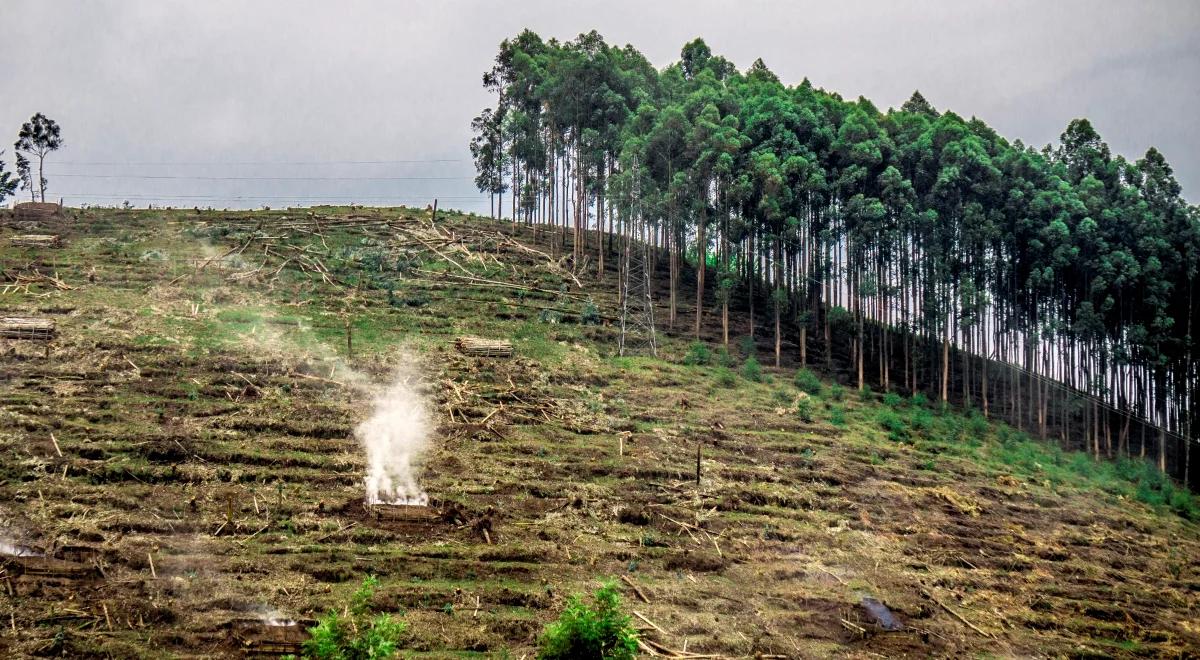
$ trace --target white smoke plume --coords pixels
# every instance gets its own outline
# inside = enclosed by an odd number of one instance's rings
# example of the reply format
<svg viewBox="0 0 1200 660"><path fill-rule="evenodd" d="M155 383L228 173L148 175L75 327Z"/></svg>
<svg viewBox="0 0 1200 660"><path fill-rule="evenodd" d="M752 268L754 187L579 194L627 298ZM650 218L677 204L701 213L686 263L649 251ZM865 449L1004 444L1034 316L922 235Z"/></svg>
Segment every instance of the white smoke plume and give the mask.
<svg viewBox="0 0 1200 660"><path fill-rule="evenodd" d="M17 543L0 538L0 555L4 555L18 557L39 557L44 556L42 553L30 548L16 544Z"/></svg>
<svg viewBox="0 0 1200 660"><path fill-rule="evenodd" d="M429 408L419 389L419 379L410 373L401 371L391 385L374 400L372 416L357 427L356 436L365 448L367 458L366 499L367 504L391 504L424 505L428 504L428 496L417 483L416 474L420 459L427 448L433 425Z"/></svg>

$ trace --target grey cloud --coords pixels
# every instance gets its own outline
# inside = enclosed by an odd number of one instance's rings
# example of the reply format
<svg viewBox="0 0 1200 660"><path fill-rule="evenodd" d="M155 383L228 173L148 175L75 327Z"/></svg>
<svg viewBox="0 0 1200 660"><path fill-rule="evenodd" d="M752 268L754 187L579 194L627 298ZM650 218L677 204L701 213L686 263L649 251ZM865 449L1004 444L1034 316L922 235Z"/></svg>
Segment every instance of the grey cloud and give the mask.
<svg viewBox="0 0 1200 660"><path fill-rule="evenodd" d="M474 2L388 2L80 1L8 0L3 11L6 34L0 45L4 92L0 104L0 144L10 144L21 121L39 110L61 121L67 143L50 170L61 173L184 177L171 179L51 177L51 195L68 201L118 203L124 195L140 205L155 197L183 206L278 206L298 199L421 202L438 195L446 205L486 211L487 201L474 193L467 145L470 118L491 101L478 82L500 40L526 27L563 40L595 27L612 43L634 45L660 66L675 59L682 44L697 35L743 68L759 56L788 83L804 79L848 97L865 95L882 108L899 105L917 87L938 107L981 117L1005 135L1037 146L1055 140L1070 119L1088 115L1116 151L1136 159L1152 144L1166 153L1191 200L1200 188L1200 136L1190 124L1200 93L1200 4L1192 2L860 2L841 7L795 2ZM389 181L188 179L188 177L389 177ZM279 164L285 161L454 161L369 164ZM272 161L226 166L146 163ZM95 161L135 164L83 165Z"/></svg>

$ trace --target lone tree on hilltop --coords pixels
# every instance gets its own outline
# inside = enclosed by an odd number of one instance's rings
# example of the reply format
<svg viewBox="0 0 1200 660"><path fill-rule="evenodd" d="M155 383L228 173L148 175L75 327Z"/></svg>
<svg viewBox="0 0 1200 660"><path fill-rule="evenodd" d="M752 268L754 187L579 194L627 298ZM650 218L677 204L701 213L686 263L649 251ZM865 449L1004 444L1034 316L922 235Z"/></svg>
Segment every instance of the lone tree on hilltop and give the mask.
<svg viewBox="0 0 1200 660"><path fill-rule="evenodd" d="M49 153L58 150L62 145L61 129L58 124L41 113L37 113L29 121L22 125L15 146L18 154L27 154L38 159L38 176L39 182L38 189L41 201L45 203L45 195L47 182L44 176L44 159ZM26 183L32 191L32 184L26 178Z"/></svg>

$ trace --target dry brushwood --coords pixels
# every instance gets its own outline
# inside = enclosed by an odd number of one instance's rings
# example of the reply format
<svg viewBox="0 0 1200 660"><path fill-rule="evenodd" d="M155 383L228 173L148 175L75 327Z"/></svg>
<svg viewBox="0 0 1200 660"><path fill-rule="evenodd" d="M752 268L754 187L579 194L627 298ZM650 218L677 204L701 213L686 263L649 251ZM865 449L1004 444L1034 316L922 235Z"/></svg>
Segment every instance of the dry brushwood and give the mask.
<svg viewBox="0 0 1200 660"><path fill-rule="evenodd" d="M0 319L0 338L50 341L56 336L55 321L48 319L17 317L5 317Z"/></svg>
<svg viewBox="0 0 1200 660"><path fill-rule="evenodd" d="M61 247L62 241L58 235L38 234L28 234L24 235L15 235L10 238L10 244L15 247L54 248Z"/></svg>
<svg viewBox="0 0 1200 660"><path fill-rule="evenodd" d="M461 337L455 340L455 348L465 355L477 357L500 357L507 358L512 356L513 350L511 342L504 340L493 340L471 337Z"/></svg>
<svg viewBox="0 0 1200 660"><path fill-rule="evenodd" d="M20 203L15 205L13 210L15 219L19 221L34 220L39 220L54 217L60 215L62 210L61 206L55 203L35 202Z"/></svg>

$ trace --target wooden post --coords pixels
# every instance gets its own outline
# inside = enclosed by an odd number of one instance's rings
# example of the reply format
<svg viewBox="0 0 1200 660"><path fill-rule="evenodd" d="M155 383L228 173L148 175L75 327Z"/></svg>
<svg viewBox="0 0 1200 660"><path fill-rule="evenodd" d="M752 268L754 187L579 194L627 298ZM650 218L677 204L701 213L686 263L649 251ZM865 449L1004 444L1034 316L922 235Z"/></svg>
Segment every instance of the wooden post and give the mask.
<svg viewBox="0 0 1200 660"><path fill-rule="evenodd" d="M433 203L432 210L431 223L435 223L436 221L438 206L438 201L436 197Z"/></svg>
<svg viewBox="0 0 1200 660"><path fill-rule="evenodd" d="M696 484L699 485L701 480L701 450L702 444L699 442L697 442L696 457Z"/></svg>
<svg viewBox="0 0 1200 660"><path fill-rule="evenodd" d="M347 318L345 322L345 330L348 359L353 359L352 340L352 326L349 318Z"/></svg>

